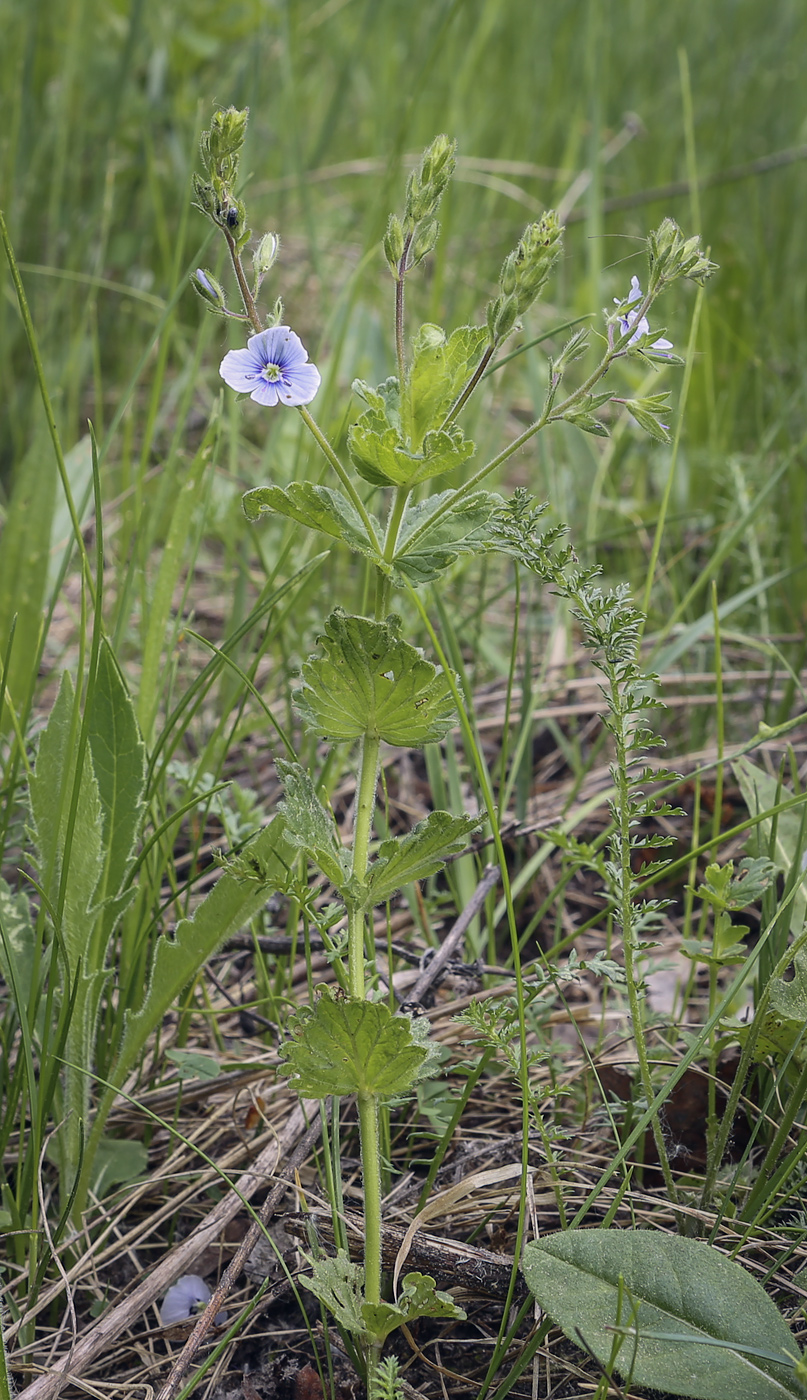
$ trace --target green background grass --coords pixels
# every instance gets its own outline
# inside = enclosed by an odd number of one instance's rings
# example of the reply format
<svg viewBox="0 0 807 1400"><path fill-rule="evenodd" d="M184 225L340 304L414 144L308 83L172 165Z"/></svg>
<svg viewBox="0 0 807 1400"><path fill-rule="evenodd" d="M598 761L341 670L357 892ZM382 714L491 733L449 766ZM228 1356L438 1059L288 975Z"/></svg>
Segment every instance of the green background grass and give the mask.
<svg viewBox="0 0 807 1400"><path fill-rule="evenodd" d="M58 5L6 0L1 64L5 117L0 142L3 206L28 291L64 448L79 442L91 417L102 444L106 502L124 497L112 550L120 578L133 554L143 566L165 530L165 513L218 389L217 360L240 335L208 317L184 281L188 267L203 261L207 226L187 205L198 136L215 105L249 105L251 121L243 169L253 227L281 233L283 257L267 286L267 301L283 291L287 315L327 374L317 413L338 439L353 374L375 379L392 370L390 283L377 246L389 212L402 201L401 157L418 151L441 129L456 137L466 162L443 208L444 238L426 274L412 280L412 311L448 325L480 316L504 255L535 212L563 199L579 171L593 168L593 179L573 209L562 270L527 332L606 306L642 268L641 238L667 214L703 239L722 269L708 288L652 607L656 618L692 620L706 611L709 562L737 519L749 516L718 568L721 603L784 568L789 576L734 617L755 631L801 631L807 586L804 562L803 380L805 291L803 161L646 202L647 193L672 182L711 179L807 141L807 105L798 61L807 37L807 10L795 0L767 10L750 0L664 5L596 0L551 4L518 0L329 0L311 3L62 0ZM560 427L531 449L516 472L606 561L608 572L641 586L671 454L630 429L608 448ZM0 425L0 480L7 501L22 490L31 550L41 545L56 477L11 283L6 279L0 306L0 366L6 407ZM227 404L229 438L217 484L208 494L206 529L243 550L244 529L235 506L242 485L321 467L299 443L297 424ZM532 351L499 381L505 397L479 427L480 449L500 443L509 406L528 414L541 395L542 358ZM695 292L676 290L662 309L671 338L684 345ZM7 539L0 571L0 622L6 635L20 564ZM638 117L642 129L605 165L595 157L623 128L626 112ZM757 503L761 487L790 452L780 483ZM210 266L222 268L217 245L208 244ZM608 213L607 201L622 198L633 206ZM675 372L652 387L681 387Z"/></svg>

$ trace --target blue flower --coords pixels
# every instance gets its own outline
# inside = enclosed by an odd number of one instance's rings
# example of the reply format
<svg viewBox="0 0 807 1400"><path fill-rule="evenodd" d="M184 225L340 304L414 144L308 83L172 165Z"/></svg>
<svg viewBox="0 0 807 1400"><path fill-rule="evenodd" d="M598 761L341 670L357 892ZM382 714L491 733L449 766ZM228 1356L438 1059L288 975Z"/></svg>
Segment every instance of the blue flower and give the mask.
<svg viewBox="0 0 807 1400"><path fill-rule="evenodd" d="M211 1299L211 1290L199 1275L184 1275L167 1292L160 1309L161 1321L164 1328L197 1317ZM223 1326L227 1320L227 1313L222 1309L215 1319L215 1326Z"/></svg>
<svg viewBox="0 0 807 1400"><path fill-rule="evenodd" d="M322 379L316 367L308 362L308 355L298 336L286 326L275 326L250 338L246 349L230 351L221 362L220 375L230 387L239 392L248 393L253 400L266 406L274 406L279 403L295 406L307 404L315 397Z"/></svg>
<svg viewBox="0 0 807 1400"><path fill-rule="evenodd" d="M646 316L639 318L636 310L630 310L624 315L619 318L620 331L624 336L633 328L634 332L627 344L627 349L651 333ZM641 300L643 296L638 277L634 275L631 281L631 290L626 300L629 304ZM673 343L660 336L649 348L660 351L671 350ZM615 304L619 306L621 302L615 298Z"/></svg>

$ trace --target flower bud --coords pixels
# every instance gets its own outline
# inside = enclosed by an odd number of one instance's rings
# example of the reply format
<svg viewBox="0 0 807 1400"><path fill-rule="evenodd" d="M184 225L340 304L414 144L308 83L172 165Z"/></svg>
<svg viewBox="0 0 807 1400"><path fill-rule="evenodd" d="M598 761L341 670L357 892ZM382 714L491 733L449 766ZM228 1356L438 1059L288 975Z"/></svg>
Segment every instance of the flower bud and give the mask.
<svg viewBox="0 0 807 1400"><path fill-rule="evenodd" d="M391 215L384 238L383 246L385 256L393 276L398 279L401 259L403 255L404 243L403 229L400 221L395 215Z"/></svg>
<svg viewBox="0 0 807 1400"><path fill-rule="evenodd" d="M673 219L665 218L659 228L648 236L648 248L650 267L650 290L655 291L663 281L666 285L682 276L702 283L718 268L700 249L698 236L685 240L679 227Z"/></svg>
<svg viewBox="0 0 807 1400"><path fill-rule="evenodd" d="M456 142L443 135L436 138L425 152L418 171L413 171L408 180L405 213L405 222L416 224L427 217L435 214L442 195L452 176L455 166Z"/></svg>
<svg viewBox="0 0 807 1400"><path fill-rule="evenodd" d="M440 233L440 224L434 216L428 216L419 223L416 229L412 243L408 266L412 267L417 265L435 246Z"/></svg>
<svg viewBox="0 0 807 1400"><path fill-rule="evenodd" d="M262 238L253 254L253 265L257 280L259 285L273 265L278 255L281 241L276 233L267 233Z"/></svg>
<svg viewBox="0 0 807 1400"><path fill-rule="evenodd" d="M500 278L500 287L505 296L515 295L517 303L517 314L523 314L536 299L546 282L562 250L562 238L563 230L554 211L549 211L537 222L527 227L516 249L505 259Z"/></svg>
<svg viewBox="0 0 807 1400"><path fill-rule="evenodd" d="M217 163L223 158L237 156L243 145L245 137L249 113L248 107L242 110L232 107L216 111L213 116L209 132L205 133L209 153L212 160Z"/></svg>
<svg viewBox="0 0 807 1400"><path fill-rule="evenodd" d="M200 268L190 275L190 281L196 291L212 308L222 311L226 310L226 304L224 292L220 284L210 273Z"/></svg>
<svg viewBox="0 0 807 1400"><path fill-rule="evenodd" d="M498 344L508 336L514 327L519 315L517 300L514 295L507 296L503 295L488 303L486 316L489 333L493 344Z"/></svg>
<svg viewBox="0 0 807 1400"><path fill-rule="evenodd" d="M210 183L203 181L199 174L193 173L193 186L196 199L196 206L202 212L211 218L215 218L216 202L214 188Z"/></svg>

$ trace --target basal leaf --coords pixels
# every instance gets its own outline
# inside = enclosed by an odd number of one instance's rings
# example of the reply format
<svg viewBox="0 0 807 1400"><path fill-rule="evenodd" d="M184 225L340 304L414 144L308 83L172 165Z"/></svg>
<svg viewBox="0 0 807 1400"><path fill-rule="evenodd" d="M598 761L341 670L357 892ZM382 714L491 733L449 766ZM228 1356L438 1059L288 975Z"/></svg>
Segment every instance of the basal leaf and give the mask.
<svg viewBox="0 0 807 1400"><path fill-rule="evenodd" d="M388 1097L410 1089L429 1052L413 1040L409 1018L393 1017L386 1004L359 1000L335 1000L325 991L313 1008L300 1011L292 1024L292 1040L287 1049L288 1063L284 1071L291 1075L294 1088L303 1097L322 1098L332 1094L343 1096L355 1093L371 1096Z"/></svg>
<svg viewBox="0 0 807 1400"><path fill-rule="evenodd" d="M478 363L490 339L487 328L467 326L457 328L448 339L440 326L426 324L420 328L413 341L413 362L410 379L413 446L419 449L427 432L440 426L446 414Z"/></svg>
<svg viewBox="0 0 807 1400"><path fill-rule="evenodd" d="M429 526L429 519L448 500L457 493L450 491L437 494L420 503L408 506L402 522L394 563L397 570L416 585L432 580L453 563L461 553L474 553L483 551L489 543L488 522L504 502L497 494L482 491L458 499L455 506ZM427 527L411 547L408 543L415 531L421 529Z"/></svg>
<svg viewBox="0 0 807 1400"><path fill-rule="evenodd" d="M265 904L270 894L287 879L296 852L286 839L283 817L277 816L232 860L192 917L181 920L172 935L165 934L157 940L151 974L142 1005L136 1013L127 1013L122 1046L109 1077L114 1085L120 1084L139 1056L148 1037L159 1024L174 1000L226 938L246 925Z"/></svg>
<svg viewBox="0 0 807 1400"><path fill-rule="evenodd" d="M338 1250L335 1258L324 1256L310 1260L311 1277L300 1276L300 1283L316 1296L347 1331L359 1337L364 1334L364 1326L361 1315L361 1302L363 1293L365 1272L363 1266L351 1261L344 1250Z"/></svg>
<svg viewBox="0 0 807 1400"><path fill-rule="evenodd" d="M338 490L298 481L285 488L273 485L253 489L243 496L242 503L245 514L250 521L256 521L263 513L275 513L328 536L342 541L355 551L376 560L377 555L360 516L350 501ZM377 520L372 519L378 538L383 533Z"/></svg>
<svg viewBox="0 0 807 1400"><path fill-rule="evenodd" d="M760 1284L738 1264L704 1243L649 1231L602 1229L568 1230L526 1245L523 1271L533 1295L573 1342L582 1339L605 1365L613 1353L616 1327L637 1327L638 1336L628 1335L617 1356L616 1369L635 1384L696 1400L791 1400L804 1394L784 1353L797 1351L790 1329ZM781 1363L743 1353L739 1348L746 1344L782 1358ZM668 1340L671 1333L683 1340Z"/></svg>
<svg viewBox="0 0 807 1400"><path fill-rule="evenodd" d="M447 857L460 851L466 844L468 835L479 825L479 820L472 817L455 817L445 811L434 811L405 836L385 841L380 846L377 858L372 865L368 877L369 895L368 904L382 904L403 886L413 881L427 878L443 867Z"/></svg>
<svg viewBox="0 0 807 1400"><path fill-rule="evenodd" d="M333 818L319 801L311 778L302 766L277 759L275 765L284 787L286 798L278 805L286 821L286 839L293 845L306 851L336 889L342 891L350 875L351 860L350 852L343 848Z"/></svg>
<svg viewBox="0 0 807 1400"><path fill-rule="evenodd" d="M769 855L786 875L790 872L794 861L801 858L800 839L802 809L798 807L778 813L776 817L763 818L759 823L760 855ZM740 757L731 765L742 792L743 798L752 816L763 813L780 802L794 796L792 792L764 770L757 767L744 757ZM791 905L790 927L795 936L803 929L807 910L807 895L802 877ZM774 850L769 850L774 820L776 824Z"/></svg>
<svg viewBox="0 0 807 1400"><path fill-rule="evenodd" d="M793 1069L801 1069L807 1061L807 951L801 951L794 958L792 979L776 978L769 983L769 999L765 1009L757 1012L752 1022L731 1022L731 1030L743 1044L747 1040L753 1026L755 1038L753 1057L758 1063L771 1055L781 1063L790 1056Z"/></svg>
<svg viewBox="0 0 807 1400"><path fill-rule="evenodd" d="M89 746L103 814L104 873L98 893L113 898L117 895L132 864L145 808L146 762L145 749L136 718L134 706L116 665L109 645L105 641L101 647L89 729ZM103 919L111 933L110 919L116 917L116 906L110 905Z"/></svg>
<svg viewBox="0 0 807 1400"><path fill-rule="evenodd" d="M19 999L17 1010L19 1016L26 1015L35 991L33 984L36 943L35 930L31 920L30 902L24 891L13 892L4 879L0 878L0 974L9 990L13 987ZM50 949L48 946L39 962L40 982L50 958Z"/></svg>
<svg viewBox="0 0 807 1400"><path fill-rule="evenodd" d="M433 1277L412 1271L402 1281L397 1303L362 1304L361 1313L367 1333L376 1341L383 1342L392 1331L404 1324L408 1324L424 1317L443 1318L465 1320L467 1315L455 1302L450 1294L437 1289Z"/></svg>
<svg viewBox="0 0 807 1400"><path fill-rule="evenodd" d="M392 616L382 623L344 614L339 608L328 617L320 643L325 656L309 658L302 668L302 687L293 697L308 726L332 742L348 742L369 734L397 746L416 747L441 740L454 723L455 713L448 678L423 657L422 652L400 639L400 619Z"/></svg>

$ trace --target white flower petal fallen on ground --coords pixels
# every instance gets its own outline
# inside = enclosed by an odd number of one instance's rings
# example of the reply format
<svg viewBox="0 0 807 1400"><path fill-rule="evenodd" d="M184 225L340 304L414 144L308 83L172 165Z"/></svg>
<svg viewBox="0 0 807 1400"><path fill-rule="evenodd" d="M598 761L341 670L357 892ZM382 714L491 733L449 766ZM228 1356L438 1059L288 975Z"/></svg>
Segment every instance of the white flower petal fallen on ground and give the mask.
<svg viewBox="0 0 807 1400"><path fill-rule="evenodd" d="M168 1327L198 1316L212 1297L211 1290L199 1275L184 1275L167 1292L160 1309L162 1325ZM227 1320L227 1312L222 1310L215 1319L216 1326L223 1326Z"/></svg>

